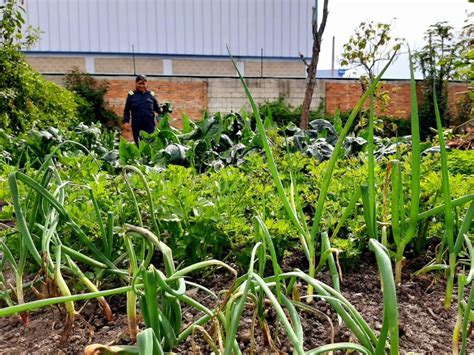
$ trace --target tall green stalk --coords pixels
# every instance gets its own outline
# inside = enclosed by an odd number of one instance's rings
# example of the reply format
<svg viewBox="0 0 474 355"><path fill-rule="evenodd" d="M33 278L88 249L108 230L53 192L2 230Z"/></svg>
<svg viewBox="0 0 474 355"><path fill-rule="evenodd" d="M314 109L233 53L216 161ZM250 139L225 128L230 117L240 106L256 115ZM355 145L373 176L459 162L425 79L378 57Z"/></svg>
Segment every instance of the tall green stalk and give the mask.
<svg viewBox="0 0 474 355"><path fill-rule="evenodd" d="M368 147L368 183L369 211L369 215L371 223L372 230L370 234L373 238L377 238L376 207L376 197L375 174L375 165L374 142L374 122L375 118L374 107L374 94L372 91L369 98L370 109L369 107Z"/></svg>
<svg viewBox="0 0 474 355"><path fill-rule="evenodd" d="M134 289L127 292L127 299L126 303L127 309L127 316L129 331L132 342L136 342L138 331L137 308L137 296ZM131 280L134 280L138 276L139 268L138 263L134 249L131 241L129 235L124 235L123 239L126 250L129 257L129 271Z"/></svg>
<svg viewBox="0 0 474 355"><path fill-rule="evenodd" d="M132 290L132 286L126 286L102 291L81 294L77 294L68 296L62 296L38 300L22 304L18 304L13 306L0 309L0 317L4 317L19 313L33 310L57 304L60 304L68 302L73 302L96 298L122 294L128 291ZM140 285L136 285L137 288Z"/></svg>
<svg viewBox="0 0 474 355"><path fill-rule="evenodd" d="M145 177L141 171L137 167L128 165L123 167L124 171L130 171L134 172L138 176L142 183L145 189L147 196L149 207L150 218L152 222L153 229L156 235L160 236L160 229L159 229L155 214L156 210L148 183Z"/></svg>
<svg viewBox="0 0 474 355"><path fill-rule="evenodd" d="M271 172L280 198L289 217L301 238L304 249L309 251L309 255L307 255L309 266L309 275L314 278L316 269L316 250L317 238L320 232L320 223L322 218L324 205L328 192L330 183L334 168L339 157L345 139L355 118L366 100L373 92L377 84L391 63L396 54L394 53L384 68L371 84L368 90L364 93L351 113L346 123L339 136L327 167L320 190L317 202L315 214L310 234L308 234L305 220L300 220L297 212L290 202L284 188L265 132L265 128L262 121L257 104L253 98L248 87L229 51L230 57L238 74L244 90L252 108L258 130L266 156L268 165ZM309 284L307 292L309 296L308 301L312 301L313 287Z"/></svg>
<svg viewBox="0 0 474 355"><path fill-rule="evenodd" d="M410 76L411 100L411 133L412 145L411 178L411 193L410 214L410 218L406 233L402 238L397 246L396 259L396 271L395 280L397 284L401 282L402 271L404 256L404 250L411 240L416 236L417 230L417 217L419 213L420 193L421 169L421 153L420 142L419 123L418 108L416 90L416 83L414 77L414 68L411 53L409 49Z"/></svg>
<svg viewBox="0 0 474 355"><path fill-rule="evenodd" d="M364 184L360 186L360 188L363 206L364 220L366 224L367 232L367 233L370 239L375 238L374 229L375 231L374 221L371 212L370 213L371 208L369 186L365 184Z"/></svg>
<svg viewBox="0 0 474 355"><path fill-rule="evenodd" d="M360 199L361 195L361 191L359 188L355 188L354 194L346 207L335 228L329 240L333 240L337 235L339 231L354 210L356 204L359 199Z"/></svg>
<svg viewBox="0 0 474 355"><path fill-rule="evenodd" d="M35 245L26 221L20 201L18 187L16 180L16 174L12 172L9 176L8 180L13 202L16 217L17 227L21 235L22 240L24 244L31 254L36 263L40 266L42 266L42 259Z"/></svg>
<svg viewBox="0 0 474 355"><path fill-rule="evenodd" d="M392 271L391 261L387 251L384 246L374 239L370 239L369 242L369 248L375 253L381 276L384 302L384 320L380 338L377 345L376 353L384 353L385 342L387 335L390 335L390 354L397 355L399 354L399 340L398 317L398 311L396 289Z"/></svg>
<svg viewBox="0 0 474 355"><path fill-rule="evenodd" d="M232 321L226 323L228 326L226 330L226 338L225 351L224 355L230 355L234 352L233 345L233 340L236 336L239 324L238 320L239 320L243 311L251 285L254 274L254 269L255 259L258 251L262 246L261 241L254 246L252 251L249 266L244 284L242 290L239 294L239 301L232 307L230 312ZM232 305L230 302L227 304Z"/></svg>
<svg viewBox="0 0 474 355"><path fill-rule="evenodd" d="M445 204L441 204L441 205L435 207L429 210L419 213L416 217L416 221L418 222L443 212L445 209ZM451 200L451 207L458 207L463 205L469 202L474 201L474 194L469 194L456 199ZM405 224L407 224L411 223L411 218L405 220Z"/></svg>
<svg viewBox="0 0 474 355"><path fill-rule="evenodd" d="M77 265L70 257L66 255L66 259L69 265L69 268L71 271L89 291L94 292L99 292L97 286L91 281L85 275L82 271ZM107 302L104 297L98 297L97 299L106 319L109 322L113 321L113 316L111 308Z"/></svg>
<svg viewBox="0 0 474 355"><path fill-rule="evenodd" d="M445 219L445 233L443 238L444 242L448 247L449 257L449 266L444 306L448 309L451 305L454 283L455 271L457 255L455 251L454 230L454 215L451 200L451 196L449 180L449 174L447 156L442 124L437 101L435 82L433 80L433 100L438 136L440 147L441 160L442 184L444 203L445 207L444 211Z"/></svg>
<svg viewBox="0 0 474 355"><path fill-rule="evenodd" d="M71 296L71 292L62 275L61 270L61 249L58 245L56 248L56 256L54 273L55 281L59 291L62 296ZM65 326L62 335L62 339L65 340L69 337L73 327L75 312L74 305L73 301L68 301L64 303L67 312Z"/></svg>
<svg viewBox="0 0 474 355"><path fill-rule="evenodd" d="M399 245L401 239L402 233L400 220L402 215L400 208L404 204L402 184L402 178L399 160L393 160L390 162L391 170L392 185L391 202L391 219L392 233L395 245Z"/></svg>
<svg viewBox="0 0 474 355"><path fill-rule="evenodd" d="M474 323L474 319L472 311L474 308L474 285L472 281L471 282L471 289L469 294L467 303L465 309L462 327L462 341L461 354L466 354L467 346L467 341L469 330L469 323L473 324Z"/></svg>
<svg viewBox="0 0 474 355"><path fill-rule="evenodd" d="M106 256L111 259L113 249L114 249L113 231L114 221L114 213L110 210L107 215L107 230L106 237L108 241L107 242L107 246L108 248L106 252Z"/></svg>
<svg viewBox="0 0 474 355"><path fill-rule="evenodd" d="M34 259L38 265L42 266L42 259L36 247L32 238L20 203L18 190L17 181L21 181L41 195L43 199L49 203L59 214L65 222L79 238L80 242L92 251L97 258L111 269L115 271L119 271L115 264L102 253L93 243L75 221L74 222L63 205L51 192L34 180L26 175L17 171L9 175L9 181L15 212L17 216L17 222L18 228L22 236L25 240L27 246Z"/></svg>
<svg viewBox="0 0 474 355"><path fill-rule="evenodd" d="M16 261L13 255L8 247L4 242L0 240L0 248L3 252L2 266L4 262L8 262L10 266L11 270L15 276L15 293L17 300L17 304L23 304L24 302L23 276L24 270L26 263L28 250L27 249L22 238L20 238L19 243L20 257L18 263ZM21 319L25 324L29 324L29 319L26 311L20 314ZM11 299L7 294L7 303L10 303L9 306L12 306Z"/></svg>

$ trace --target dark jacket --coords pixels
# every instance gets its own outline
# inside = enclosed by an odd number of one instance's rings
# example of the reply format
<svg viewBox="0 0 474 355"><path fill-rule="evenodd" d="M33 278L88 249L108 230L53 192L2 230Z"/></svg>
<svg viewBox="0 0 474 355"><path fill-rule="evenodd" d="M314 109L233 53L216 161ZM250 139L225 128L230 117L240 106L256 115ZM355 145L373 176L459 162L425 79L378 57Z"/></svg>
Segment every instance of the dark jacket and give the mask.
<svg viewBox="0 0 474 355"><path fill-rule="evenodd" d="M135 91L130 91L127 97L123 118L125 123L128 123L132 118L135 123L138 121L149 121L153 122L155 117L154 112L160 113L160 110L158 102L154 95L153 91L149 91L141 92L137 90L133 90Z"/></svg>

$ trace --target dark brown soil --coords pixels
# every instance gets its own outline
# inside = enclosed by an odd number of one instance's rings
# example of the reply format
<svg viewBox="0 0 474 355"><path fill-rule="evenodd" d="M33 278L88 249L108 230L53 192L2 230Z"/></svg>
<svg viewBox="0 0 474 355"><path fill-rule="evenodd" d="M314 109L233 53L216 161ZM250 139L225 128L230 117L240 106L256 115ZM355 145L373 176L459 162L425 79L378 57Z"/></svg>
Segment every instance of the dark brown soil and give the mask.
<svg viewBox="0 0 474 355"><path fill-rule="evenodd" d="M30 313L30 324L25 326L17 316L0 319L0 354L82 354L85 346L93 343L110 344L125 344L129 343L125 313L125 298L116 296L108 300L117 319L111 324L107 324L94 301L89 301L86 305L76 305L77 309L82 306L81 317L77 317L72 335L65 343L61 345L60 340L64 317L59 308L55 307ZM413 262L405 267L403 284L398 288L398 297L400 328L400 345L403 353L410 352L430 354L451 354L452 333L456 318L456 298L453 299L453 307L446 311L443 306L445 286L444 280L428 276L414 278L410 275L421 267ZM356 308L373 329L380 330L382 321L383 301L377 269L373 260L368 260L355 269L343 275L342 288L344 295ZM336 315L324 301L318 299L313 305L319 312L300 311L304 330L306 350L334 341L348 341L353 340L347 328L338 326ZM254 350L256 354L277 352L292 353L292 348L281 326L277 325L275 313L269 308L267 316L269 333L274 343L272 348L265 340L265 336L258 324L255 328L255 346ZM241 320L238 336L239 345L245 353L249 353L251 345L252 307L248 305ZM216 291L222 290L230 286L231 280L227 274L218 272L197 282ZM214 306L213 301L196 289L190 289L188 294L210 308ZM210 353L209 347L198 334L194 340L194 349L199 353ZM188 325L200 315L195 311L184 307L184 325ZM284 269L290 269L304 264L298 255L284 263ZM192 353L192 339L190 338L176 349L176 353ZM474 339L472 334L469 340L469 351L474 351ZM331 278L324 272L319 279L329 283ZM330 331L334 326L334 334Z"/></svg>

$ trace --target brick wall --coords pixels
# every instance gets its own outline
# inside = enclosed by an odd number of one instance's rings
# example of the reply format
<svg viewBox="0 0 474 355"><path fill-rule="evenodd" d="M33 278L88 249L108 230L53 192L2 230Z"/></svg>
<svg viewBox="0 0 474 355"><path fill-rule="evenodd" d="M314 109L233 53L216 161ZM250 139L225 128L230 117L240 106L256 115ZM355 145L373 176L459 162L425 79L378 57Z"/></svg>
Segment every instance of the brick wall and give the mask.
<svg viewBox="0 0 474 355"><path fill-rule="evenodd" d="M149 89L155 91L157 97L160 102L172 102L174 109L172 116L174 125L180 126L181 113L185 112L190 117L195 120L199 120L206 109L211 113L220 112L238 111L243 108L249 110L250 106L238 78L209 78L205 79L170 77L161 77L156 79L149 77L148 84ZM306 80L300 79L247 79L247 83L257 103L262 103L275 100L282 96L290 105L299 106L303 101ZM122 116L127 92L135 88L134 77L112 77L96 77L100 80L107 80L110 86L106 98L108 104L118 115ZM324 81L318 81L313 98L312 107L318 107L324 95Z"/></svg>
<svg viewBox="0 0 474 355"><path fill-rule="evenodd" d="M181 126L181 115L183 112L195 120L201 119L203 112L208 108L208 85L206 81L189 79L170 78L168 79L148 79L148 88L154 91L158 100L160 103L171 102L174 108L172 116L172 123L176 126ZM129 91L135 89L135 82L133 77L118 78L105 78L109 83L109 90L106 96L106 100L109 107L120 116L122 116L126 98Z"/></svg>
<svg viewBox="0 0 474 355"><path fill-rule="evenodd" d="M332 114L338 109L342 112L350 111L354 108L362 94L361 84L355 80L341 80L335 81L327 80L325 87L326 112ZM403 81L392 81L383 83L382 89L389 94L390 100L385 112L378 108L375 113L396 117L409 119L411 111L411 104L410 83L407 79ZM456 104L460 97L461 93L467 91L468 85L463 83L450 83L448 89L449 106L452 113L456 115ZM418 105L422 103L422 82L418 80L416 88ZM368 108L368 100L365 104L365 108Z"/></svg>
<svg viewBox="0 0 474 355"><path fill-rule="evenodd" d="M326 101L326 111L331 114L334 114L338 108L342 112L350 111L354 108L362 94L362 89L360 84L357 80L349 81L343 80L345 81L327 81L325 93ZM397 82L384 83L381 89L388 93L390 98L390 102L384 113L380 108L376 110L378 114L383 114L391 116L400 117L404 118L409 116L410 112L410 83L406 81L395 81ZM368 100L365 105L366 109L368 106Z"/></svg>
<svg viewBox="0 0 474 355"><path fill-rule="evenodd" d="M456 121L457 105L458 101L462 98L463 94L464 96L468 90L468 86L467 84L459 83L451 83L448 87L448 104L450 108L452 115L452 119L451 124L456 125L462 124L464 122L460 122Z"/></svg>
<svg viewBox="0 0 474 355"><path fill-rule="evenodd" d="M156 92L157 97L160 102L172 102L174 109L172 117L174 126L180 126L181 113L185 112L191 118L197 120L201 118L205 109L211 113L220 112L238 111L242 108L251 109L240 82L237 78L200 78L163 76L158 78L149 77L149 88ZM361 94L361 88L358 80L319 80L317 82L311 107L317 107L321 102L325 103L326 112L333 115L338 107L342 112L351 110L356 104ZM245 79L257 103L275 100L282 96L291 106L298 106L302 104L306 85L306 79L272 79ZM391 81L385 83L383 87L390 95L390 102L385 115L403 118L409 118L410 112L410 81ZM108 80L110 88L106 98L108 104L118 115L122 115L127 93L135 87L133 76L96 76L100 80ZM467 91L468 84L458 83L449 83L449 103L452 111L455 112L455 105L461 94ZM419 81L417 87L418 99L421 103L422 85ZM60 83L62 76L46 76L51 80Z"/></svg>
<svg viewBox="0 0 474 355"><path fill-rule="evenodd" d="M243 108L250 110L250 106L238 78L212 78L202 79L192 78L162 77L158 79L149 78L148 83L149 89L155 91L157 97L160 102L172 102L174 109L172 116L172 124L177 127L181 127L181 113L185 113L194 120L199 120L206 109L211 113L220 112L239 111ZM303 101L306 80L300 79L247 79L247 83L257 103L275 100L282 96L290 105L299 106ZM135 87L134 77L96 77L100 80L108 80L110 87L105 99L111 109L120 116L122 116L127 93ZM323 98L324 92L324 81L320 80L315 90L312 107L317 107ZM127 139L131 139L131 133L124 129L123 134Z"/></svg>

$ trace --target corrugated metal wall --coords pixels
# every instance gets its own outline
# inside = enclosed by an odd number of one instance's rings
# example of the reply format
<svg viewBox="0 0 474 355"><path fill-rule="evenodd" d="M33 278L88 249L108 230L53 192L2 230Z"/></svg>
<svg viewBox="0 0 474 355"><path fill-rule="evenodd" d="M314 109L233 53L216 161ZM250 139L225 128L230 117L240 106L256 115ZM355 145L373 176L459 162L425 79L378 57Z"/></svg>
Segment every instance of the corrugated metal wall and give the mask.
<svg viewBox="0 0 474 355"><path fill-rule="evenodd" d="M259 57L263 47L265 57L297 57L300 51L306 56L311 56L311 19L313 0L27 0L27 24L39 27L44 32L38 44L31 51L47 52L120 53L131 53L133 44L135 53L150 54L227 56L226 44L230 44L231 52L236 56Z"/></svg>

